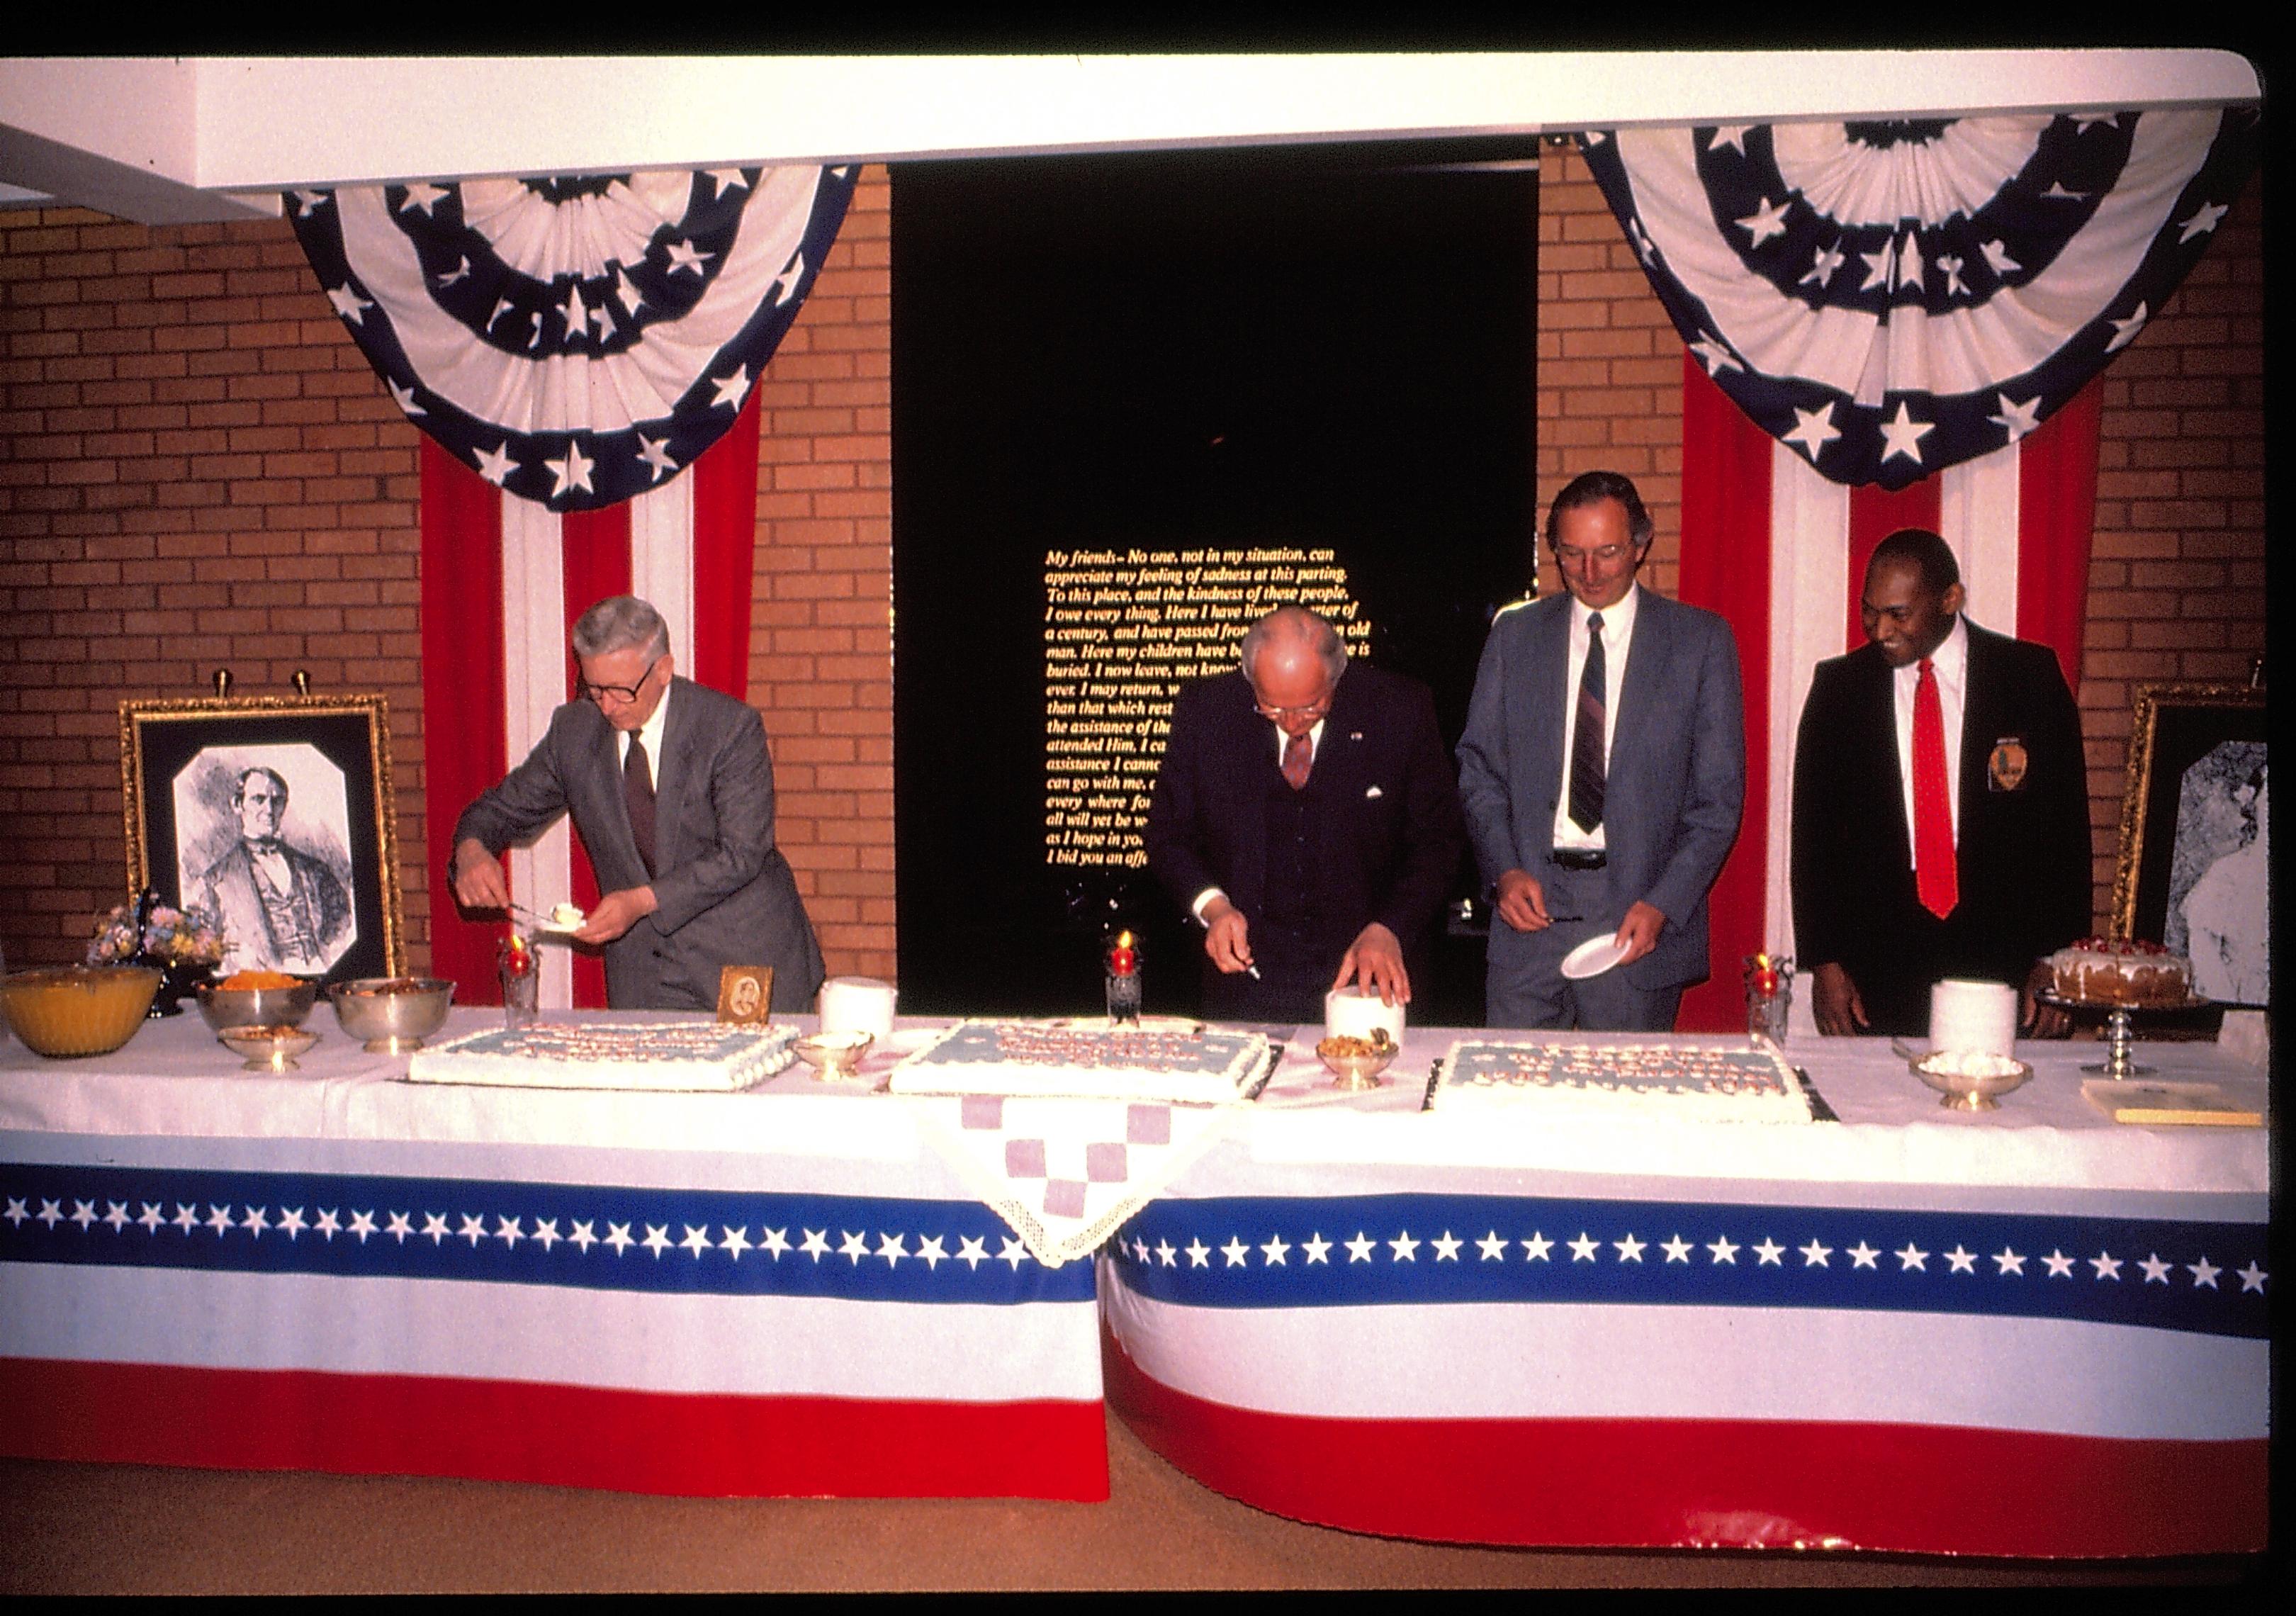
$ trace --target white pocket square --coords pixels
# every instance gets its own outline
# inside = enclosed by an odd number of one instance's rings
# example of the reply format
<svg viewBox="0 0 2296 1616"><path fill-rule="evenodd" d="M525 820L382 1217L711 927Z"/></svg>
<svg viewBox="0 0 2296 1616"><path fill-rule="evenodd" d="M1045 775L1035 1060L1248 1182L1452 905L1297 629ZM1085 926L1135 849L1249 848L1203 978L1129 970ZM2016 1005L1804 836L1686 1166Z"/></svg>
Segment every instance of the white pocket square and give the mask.
<svg viewBox="0 0 2296 1616"><path fill-rule="evenodd" d="M1381 798L1383 794L1382 789L1374 783L1366 790L1365 796L1367 800Z"/></svg>

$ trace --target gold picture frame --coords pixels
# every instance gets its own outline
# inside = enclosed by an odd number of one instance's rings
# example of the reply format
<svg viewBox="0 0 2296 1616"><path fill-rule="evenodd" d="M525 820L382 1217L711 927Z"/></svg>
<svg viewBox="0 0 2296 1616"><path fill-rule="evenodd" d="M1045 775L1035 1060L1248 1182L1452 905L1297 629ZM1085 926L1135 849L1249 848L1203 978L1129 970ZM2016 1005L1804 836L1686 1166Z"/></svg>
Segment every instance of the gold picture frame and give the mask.
<svg viewBox="0 0 2296 1616"><path fill-rule="evenodd" d="M2113 935L2169 944L2177 952L2190 952L2185 904L2214 861L2256 841L2253 825L2266 751L2266 692L2242 684L2152 683L2139 685L2135 693L2112 909ZM2268 927L2258 880L2257 924ZM2255 940L2268 948L2268 930Z"/></svg>
<svg viewBox="0 0 2296 1616"><path fill-rule="evenodd" d="M168 903L207 908L224 923L232 948L225 967L282 970L329 981L406 973L387 698L378 693L333 696L235 696L121 701L119 709L127 886L131 896L151 887Z"/></svg>
<svg viewBox="0 0 2296 1616"><path fill-rule="evenodd" d="M720 990L716 1019L722 1023L762 1027L771 1025L774 966L727 965L721 968Z"/></svg>

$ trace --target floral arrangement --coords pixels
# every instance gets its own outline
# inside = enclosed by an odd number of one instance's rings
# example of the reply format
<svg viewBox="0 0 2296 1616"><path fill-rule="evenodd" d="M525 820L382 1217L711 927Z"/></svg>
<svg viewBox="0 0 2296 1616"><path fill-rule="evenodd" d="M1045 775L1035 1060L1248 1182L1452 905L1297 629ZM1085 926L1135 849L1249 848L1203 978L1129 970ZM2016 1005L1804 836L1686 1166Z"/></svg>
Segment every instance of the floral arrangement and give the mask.
<svg viewBox="0 0 2296 1616"><path fill-rule="evenodd" d="M222 922L198 909L139 903L114 907L101 923L86 956L88 964L141 963L160 965L213 965L221 963L228 947Z"/></svg>

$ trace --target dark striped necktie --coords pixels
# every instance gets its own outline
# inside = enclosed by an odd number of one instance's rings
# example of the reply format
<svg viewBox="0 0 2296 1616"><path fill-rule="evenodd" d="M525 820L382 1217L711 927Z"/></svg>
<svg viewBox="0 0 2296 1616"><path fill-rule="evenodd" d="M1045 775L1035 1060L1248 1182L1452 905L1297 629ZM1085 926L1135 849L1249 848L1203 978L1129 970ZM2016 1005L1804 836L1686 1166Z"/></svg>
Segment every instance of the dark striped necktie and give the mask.
<svg viewBox="0 0 2296 1616"><path fill-rule="evenodd" d="M1600 613L1589 615L1589 642L1578 694L1571 759L1569 816L1581 830L1592 831L1602 823L1606 778L1604 747L1605 701L1605 658Z"/></svg>
<svg viewBox="0 0 2296 1616"><path fill-rule="evenodd" d="M655 789L649 760L642 739L633 733L625 761L624 794L632 832L638 853L649 877L655 875Z"/></svg>

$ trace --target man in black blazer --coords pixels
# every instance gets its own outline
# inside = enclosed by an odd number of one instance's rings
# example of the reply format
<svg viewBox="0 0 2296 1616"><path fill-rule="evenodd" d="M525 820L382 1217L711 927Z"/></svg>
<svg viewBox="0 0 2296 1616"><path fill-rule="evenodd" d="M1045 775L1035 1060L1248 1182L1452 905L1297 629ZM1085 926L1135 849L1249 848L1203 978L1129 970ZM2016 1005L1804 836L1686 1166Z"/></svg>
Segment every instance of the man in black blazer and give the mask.
<svg viewBox="0 0 2296 1616"><path fill-rule="evenodd" d="M1204 1013L1212 1019L1321 1023L1324 993L1349 980L1392 1002L1406 1002L1426 975L1431 930L1464 849L1461 813L1428 688L1417 682L1348 660L1342 640L1324 619L1292 605L1266 616L1245 635L1240 670L1193 684L1178 700L1144 830L1150 868L1171 896L1205 924Z"/></svg>
<svg viewBox="0 0 2296 1616"><path fill-rule="evenodd" d="M2086 772L2078 710L2051 649L1988 632L1962 616L1965 595L1952 552L1938 535L1908 528L1884 538L1867 565L1861 607L1867 645L1817 666L1800 724L1793 768L1792 870L1796 952L1813 985L1813 1010L1823 1034L1926 1032L1931 985L1945 977L1995 980L2020 987L2026 1029L2055 1037L2069 1029L2065 1016L2035 1002L2045 956L2090 931L2091 854ZM1918 793L1923 680L1935 681L1940 753L1931 790ZM1951 839L1950 857L1932 871L1915 868L1925 814Z"/></svg>

